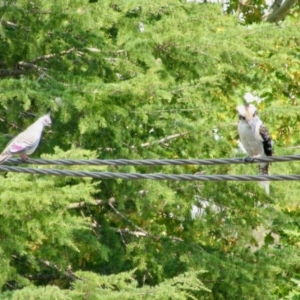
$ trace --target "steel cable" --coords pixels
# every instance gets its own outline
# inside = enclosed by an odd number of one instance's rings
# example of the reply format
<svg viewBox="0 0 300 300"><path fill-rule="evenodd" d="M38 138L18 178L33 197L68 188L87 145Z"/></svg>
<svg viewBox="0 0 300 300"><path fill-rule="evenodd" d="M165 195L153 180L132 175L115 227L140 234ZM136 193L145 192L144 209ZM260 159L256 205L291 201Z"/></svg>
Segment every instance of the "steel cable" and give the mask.
<svg viewBox="0 0 300 300"><path fill-rule="evenodd" d="M300 175L296 174L288 175L203 175L181 174L161 174L157 173L153 174L127 173L103 172L74 171L70 171L54 169L38 169L32 168L14 167L2 165L0 167L0 171L14 172L23 173L34 174L47 175L64 176L87 177L102 179L114 179L137 180L141 179L160 180L177 180L190 181L194 180L201 181L280 181L284 180L289 181L293 181L300 180Z"/></svg>
<svg viewBox="0 0 300 300"><path fill-rule="evenodd" d="M62 159L58 160L42 159L30 159L24 162L20 159L9 159L6 163L20 164L21 163L31 164L46 165L100 165L123 166L129 165L134 166L153 166L176 165L213 165L236 164L245 164L245 158L225 158L223 159L149 159L141 160L119 159L111 159L103 160L99 159L85 160L76 160ZM259 158L254 158L253 161L246 163L273 162L281 162L296 161L300 161L300 155L286 155L284 156L274 156Z"/></svg>

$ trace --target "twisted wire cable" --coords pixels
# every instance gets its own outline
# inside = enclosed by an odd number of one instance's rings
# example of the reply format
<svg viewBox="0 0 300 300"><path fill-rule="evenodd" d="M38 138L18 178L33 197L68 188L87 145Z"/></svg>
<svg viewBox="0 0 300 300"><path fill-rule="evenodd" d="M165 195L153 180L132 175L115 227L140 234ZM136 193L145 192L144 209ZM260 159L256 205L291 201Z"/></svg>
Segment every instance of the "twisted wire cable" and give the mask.
<svg viewBox="0 0 300 300"><path fill-rule="evenodd" d="M85 160L76 160L62 159L58 160L42 159L30 159L24 162L20 159L10 159L5 163L11 163L15 164L24 163L28 164L49 165L99 165L122 166L130 165L133 166L153 166L176 165L213 165L236 164L245 164L245 158L225 158L223 159L149 159L141 160L119 159L113 159L103 160L99 159ZM281 162L296 161L300 161L300 155L286 155L282 156L271 156L258 158L254 158L251 162L246 163L272 162Z"/></svg>
<svg viewBox="0 0 300 300"><path fill-rule="evenodd" d="M194 180L201 181L284 181L282 180L291 181L295 181L300 180L300 175L296 174L286 175L209 175L175 174L161 174L157 173L153 174L127 173L103 172L72 171L61 170L53 169L38 169L32 168L14 167L2 165L0 167L0 171L34 174L47 175L64 176L87 177L102 179L114 179L137 180L141 179L160 180L177 180L190 181Z"/></svg>

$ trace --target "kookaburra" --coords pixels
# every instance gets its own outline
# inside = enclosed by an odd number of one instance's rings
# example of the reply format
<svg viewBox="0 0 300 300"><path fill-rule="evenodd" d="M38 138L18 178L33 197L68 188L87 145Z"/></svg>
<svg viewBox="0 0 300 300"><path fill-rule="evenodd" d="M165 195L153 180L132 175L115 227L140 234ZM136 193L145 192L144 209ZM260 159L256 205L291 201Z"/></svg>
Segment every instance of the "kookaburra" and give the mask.
<svg viewBox="0 0 300 300"><path fill-rule="evenodd" d="M253 104L248 104L244 105L238 105L237 110L239 115L239 119L238 130L240 139L243 145L250 157L249 158L268 156L272 156L272 145L273 145L271 137L267 129L262 122L258 116L256 108ZM268 175L269 163L258 163L259 171L259 175ZM270 181L259 182L264 189L269 196L269 189Z"/></svg>

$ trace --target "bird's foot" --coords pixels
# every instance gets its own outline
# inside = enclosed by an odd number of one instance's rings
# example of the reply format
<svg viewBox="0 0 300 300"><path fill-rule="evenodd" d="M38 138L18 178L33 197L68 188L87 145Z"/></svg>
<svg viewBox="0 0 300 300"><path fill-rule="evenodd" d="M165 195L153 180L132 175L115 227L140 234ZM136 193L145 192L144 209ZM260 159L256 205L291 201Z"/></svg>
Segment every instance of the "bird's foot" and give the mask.
<svg viewBox="0 0 300 300"><path fill-rule="evenodd" d="M29 159L29 157L27 155L23 154L24 155L20 155L23 162L24 161L25 161Z"/></svg>
<svg viewBox="0 0 300 300"><path fill-rule="evenodd" d="M253 157L249 156L243 159L243 160L245 164L248 163L254 162L253 161Z"/></svg>

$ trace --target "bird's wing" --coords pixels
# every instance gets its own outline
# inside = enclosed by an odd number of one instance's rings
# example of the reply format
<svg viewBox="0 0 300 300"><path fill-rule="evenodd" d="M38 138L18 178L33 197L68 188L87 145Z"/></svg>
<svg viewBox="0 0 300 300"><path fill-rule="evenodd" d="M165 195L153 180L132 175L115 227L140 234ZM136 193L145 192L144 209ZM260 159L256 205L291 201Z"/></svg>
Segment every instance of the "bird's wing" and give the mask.
<svg viewBox="0 0 300 300"><path fill-rule="evenodd" d="M267 156L272 156L272 152L273 144L271 137L267 129L264 125L265 124L261 124L261 126L259 128L259 133L262 139L264 151Z"/></svg>
<svg viewBox="0 0 300 300"><path fill-rule="evenodd" d="M17 141L11 144L9 149L12 154L16 154L24 152L26 152L26 150L28 150L31 146L24 142L19 142Z"/></svg>
<svg viewBox="0 0 300 300"><path fill-rule="evenodd" d="M25 153L36 144L37 140L37 138L36 134L28 132L24 132L20 134L9 143L6 148L3 152L9 151L10 153L14 154Z"/></svg>
<svg viewBox="0 0 300 300"><path fill-rule="evenodd" d="M263 144L264 151L267 157L268 156L272 156L272 149L273 143L270 135L267 129L261 120L257 117L251 124L251 127L254 133L256 139L262 142Z"/></svg>

